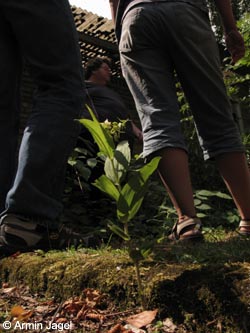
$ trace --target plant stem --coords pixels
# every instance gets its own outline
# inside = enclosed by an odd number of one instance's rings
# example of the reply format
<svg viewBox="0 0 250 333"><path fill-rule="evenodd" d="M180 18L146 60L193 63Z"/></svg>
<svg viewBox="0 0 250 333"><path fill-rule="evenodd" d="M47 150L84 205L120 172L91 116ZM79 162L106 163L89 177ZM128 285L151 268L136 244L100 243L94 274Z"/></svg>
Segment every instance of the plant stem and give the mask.
<svg viewBox="0 0 250 333"><path fill-rule="evenodd" d="M116 182L115 183L117 184L115 184L117 187L120 194L121 195L122 188L119 181L117 170L115 169L114 162L114 158L111 158L111 163L113 170L114 173L116 178ZM124 225L124 233L127 235L129 235L128 226L128 222L125 222Z"/></svg>
<svg viewBox="0 0 250 333"><path fill-rule="evenodd" d="M139 261L135 260L133 260L135 268L137 281L138 285L138 292L142 307L144 309L146 308L146 304L145 297L142 284L142 280L140 274L140 272Z"/></svg>
<svg viewBox="0 0 250 333"><path fill-rule="evenodd" d="M127 235L129 235L128 227L128 223L126 221L124 224L124 233Z"/></svg>

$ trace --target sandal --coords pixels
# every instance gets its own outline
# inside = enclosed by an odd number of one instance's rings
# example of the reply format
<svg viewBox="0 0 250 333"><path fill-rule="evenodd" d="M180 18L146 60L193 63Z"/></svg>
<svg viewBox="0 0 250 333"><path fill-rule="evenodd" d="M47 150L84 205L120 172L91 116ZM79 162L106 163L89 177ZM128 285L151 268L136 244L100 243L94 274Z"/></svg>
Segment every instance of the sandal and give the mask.
<svg viewBox="0 0 250 333"><path fill-rule="evenodd" d="M181 222L176 222L172 230L172 232L168 237L168 239L172 241L176 241L195 240L201 240L203 239L203 235L201 231L202 227L201 222L199 218L189 218Z"/></svg>
<svg viewBox="0 0 250 333"><path fill-rule="evenodd" d="M239 225L239 229L238 233L242 236L250 237L250 220L241 220ZM242 230L243 229L245 230Z"/></svg>

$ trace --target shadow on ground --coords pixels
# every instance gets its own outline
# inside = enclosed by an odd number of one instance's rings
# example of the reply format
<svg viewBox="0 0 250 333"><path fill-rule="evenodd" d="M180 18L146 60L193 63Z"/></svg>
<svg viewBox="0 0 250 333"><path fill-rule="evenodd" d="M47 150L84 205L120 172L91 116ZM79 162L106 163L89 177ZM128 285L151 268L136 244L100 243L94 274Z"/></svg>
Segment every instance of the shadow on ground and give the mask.
<svg viewBox="0 0 250 333"><path fill-rule="evenodd" d="M210 332L243 333L250 332L250 254L249 241L241 240L233 238L224 242L207 242L193 246L173 245L167 244L155 247L153 255L141 263L141 274L144 284L144 291L149 309L159 308L159 319L171 318L178 327L183 327L183 331L177 332ZM8 282L12 285L21 284L28 285L34 293L42 293L48 297L52 296L60 300L76 295L80 295L84 288L95 288L106 294L121 308L140 307L137 291L137 284L133 266L125 250L114 250L109 247L97 250L82 249L78 251L50 252L46 254L40 251L30 254L23 254L19 256L2 260L0 264L0 282Z"/></svg>

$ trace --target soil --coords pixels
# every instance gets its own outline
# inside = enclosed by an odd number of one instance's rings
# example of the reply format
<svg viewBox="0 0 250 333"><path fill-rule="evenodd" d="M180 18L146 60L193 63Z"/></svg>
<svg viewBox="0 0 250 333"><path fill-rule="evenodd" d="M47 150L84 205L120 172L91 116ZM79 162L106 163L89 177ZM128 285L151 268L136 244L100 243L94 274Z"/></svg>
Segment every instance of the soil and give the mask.
<svg viewBox="0 0 250 333"><path fill-rule="evenodd" d="M189 247L184 247L180 245L172 246L161 246L155 249L153 255L140 263L140 273L143 281L146 310L158 310L156 319L146 327L142 327L143 332L161 333L168 332L216 332L237 333L250 332L250 284L249 241L238 241L232 239L224 242L202 244ZM138 293L136 276L133 265L125 250L116 250L108 248L97 250L82 249L78 251L71 250L60 252L52 252L44 253L40 251L19 255L1 260L0 279L2 286L2 299L8 299L8 308L1 300L0 307L3 319L10 314L10 308L14 306L11 296L3 291L7 288L20 288L19 297L28 288L29 295L51 300L57 304L63 304L67 301L82 301L84 291L93 290L105 296L100 308L91 309L94 314L103 315L101 323L95 319L88 329L86 325L91 321L85 317L81 320L76 321L74 332L81 328L81 332L109 332L113 333L112 328L116 325L122 325L116 332L131 332L123 326L130 311L134 314L142 311ZM170 328L165 325L167 319L173 324ZM113 313L119 313L118 317L107 316ZM64 313L64 317L68 318L69 314Z"/></svg>

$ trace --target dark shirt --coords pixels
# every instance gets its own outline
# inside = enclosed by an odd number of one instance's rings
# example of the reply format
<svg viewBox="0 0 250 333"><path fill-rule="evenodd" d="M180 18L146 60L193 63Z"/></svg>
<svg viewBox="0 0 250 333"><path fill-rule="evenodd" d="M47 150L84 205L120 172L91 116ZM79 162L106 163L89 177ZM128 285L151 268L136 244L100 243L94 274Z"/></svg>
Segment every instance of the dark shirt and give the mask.
<svg viewBox="0 0 250 333"><path fill-rule="evenodd" d="M98 85L92 82L86 81L86 86L87 92L91 99L93 103L96 112L98 116L98 120L103 123L107 119L112 122L122 120L129 118L127 110L123 102L118 94L107 86Z"/></svg>
<svg viewBox="0 0 250 333"><path fill-rule="evenodd" d="M129 115L125 105L118 94L113 90L106 86L98 85L92 82L86 81L87 100L87 104L92 108L97 117L100 122L107 120L111 122L120 122L120 120L124 120L129 119ZM121 134L120 141L124 140L128 140L132 148L134 139L134 135L132 129L131 121L126 122L126 128L125 133ZM91 118L89 113L87 110L83 110L83 118Z"/></svg>

